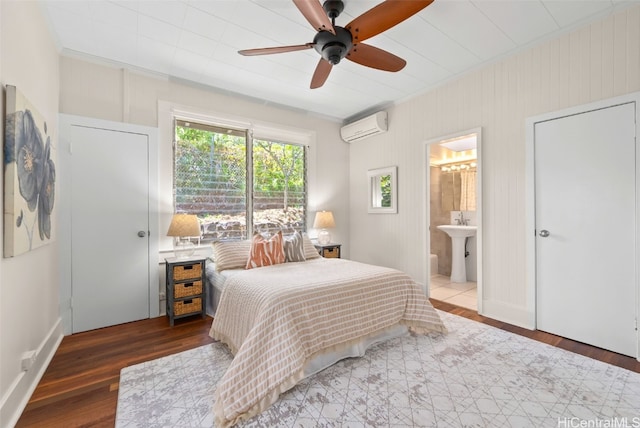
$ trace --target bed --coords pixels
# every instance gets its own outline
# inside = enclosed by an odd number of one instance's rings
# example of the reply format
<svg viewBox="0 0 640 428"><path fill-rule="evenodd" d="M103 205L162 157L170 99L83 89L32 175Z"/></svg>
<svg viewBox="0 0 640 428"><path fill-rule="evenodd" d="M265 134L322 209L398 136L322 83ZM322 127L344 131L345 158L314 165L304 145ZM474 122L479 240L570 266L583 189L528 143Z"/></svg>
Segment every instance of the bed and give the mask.
<svg viewBox="0 0 640 428"><path fill-rule="evenodd" d="M216 427L231 426L263 411L276 401L280 394L291 388L302 379L344 358L364 355L365 350L374 343L408 333L446 332L446 328L418 285L407 275L398 270L341 259L326 259L320 257L305 237L306 254L303 261L280 263L249 269L227 263L214 248L214 264L210 264L208 278L212 291L211 310L215 315L210 331L211 337L226 344L235 357L216 389L214 411ZM247 259L246 244L238 244L236 259Z"/></svg>

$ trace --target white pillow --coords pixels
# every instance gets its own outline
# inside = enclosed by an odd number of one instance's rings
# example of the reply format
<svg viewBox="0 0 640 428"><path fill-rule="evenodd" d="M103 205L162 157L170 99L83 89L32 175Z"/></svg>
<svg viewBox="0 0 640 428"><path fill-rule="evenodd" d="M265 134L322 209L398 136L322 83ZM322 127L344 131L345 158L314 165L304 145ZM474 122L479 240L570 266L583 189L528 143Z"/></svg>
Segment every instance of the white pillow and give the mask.
<svg viewBox="0 0 640 428"><path fill-rule="evenodd" d="M313 244L310 239L306 234L303 234L303 243L305 259L308 260L317 258L321 257L318 251Z"/></svg>
<svg viewBox="0 0 640 428"><path fill-rule="evenodd" d="M215 269L219 272L226 269L245 268L251 247L251 240L244 240L242 241L217 241L212 244L213 250L213 257L215 264Z"/></svg>

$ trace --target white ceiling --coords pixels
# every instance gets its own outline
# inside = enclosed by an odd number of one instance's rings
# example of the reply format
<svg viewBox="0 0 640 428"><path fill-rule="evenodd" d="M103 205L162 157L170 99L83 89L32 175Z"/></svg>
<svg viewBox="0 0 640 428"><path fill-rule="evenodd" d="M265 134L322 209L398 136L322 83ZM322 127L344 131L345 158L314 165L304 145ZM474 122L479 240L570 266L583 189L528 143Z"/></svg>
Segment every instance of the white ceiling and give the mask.
<svg viewBox="0 0 640 428"><path fill-rule="evenodd" d="M67 0L40 0L62 53L70 55L89 55L113 62L186 80L255 98L270 104L281 105L338 120L351 119L420 94L470 70L633 4L639 4L639 0L437 0L421 12L380 35L368 39L366 43L386 50L407 60L407 67L396 73L374 70L346 60L334 67L323 87L311 90L308 85L320 57L314 49L266 56L244 57L236 52L242 49L304 44L313 40L315 32L291 0ZM377 0L345 0L345 9L335 22L342 27L381 1Z"/></svg>

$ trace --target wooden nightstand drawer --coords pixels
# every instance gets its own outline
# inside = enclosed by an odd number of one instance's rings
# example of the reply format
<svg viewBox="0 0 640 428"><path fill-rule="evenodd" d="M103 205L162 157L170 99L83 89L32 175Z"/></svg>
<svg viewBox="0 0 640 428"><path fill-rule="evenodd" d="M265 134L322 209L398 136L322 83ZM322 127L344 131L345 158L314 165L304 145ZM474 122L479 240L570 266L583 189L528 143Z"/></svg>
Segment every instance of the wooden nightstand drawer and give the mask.
<svg viewBox="0 0 640 428"><path fill-rule="evenodd" d="M323 250L323 257L328 258L340 258L340 251L339 247L336 247L332 248L327 248Z"/></svg>
<svg viewBox="0 0 640 428"><path fill-rule="evenodd" d="M324 245L318 244L313 244L318 251L321 256L325 258L342 258L340 253L341 249L341 244L328 244Z"/></svg>
<svg viewBox="0 0 640 428"><path fill-rule="evenodd" d="M192 296L198 295L202 294L202 288L203 284L202 281L193 281L195 282L179 283L174 284L174 297L177 298Z"/></svg>
<svg viewBox="0 0 640 428"><path fill-rule="evenodd" d="M202 298L194 298L192 299L182 300L174 302L174 315L176 316L188 314L193 313L198 313L202 311Z"/></svg>
<svg viewBox="0 0 640 428"><path fill-rule="evenodd" d="M200 262L196 263L183 265L178 265L174 266L173 271L173 277L174 281L178 281L192 279L198 279L202 277L202 264Z"/></svg>

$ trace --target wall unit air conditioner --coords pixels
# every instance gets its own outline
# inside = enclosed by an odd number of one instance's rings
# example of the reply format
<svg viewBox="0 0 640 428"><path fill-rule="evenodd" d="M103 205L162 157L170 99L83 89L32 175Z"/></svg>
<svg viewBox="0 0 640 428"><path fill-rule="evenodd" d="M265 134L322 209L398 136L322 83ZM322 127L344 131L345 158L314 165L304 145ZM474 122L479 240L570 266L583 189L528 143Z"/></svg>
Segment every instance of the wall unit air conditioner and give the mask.
<svg viewBox="0 0 640 428"><path fill-rule="evenodd" d="M367 137L380 134L387 131L388 127L387 116L387 111L381 111L354 122L346 125L341 128L341 137L346 142L351 142L358 141Z"/></svg>

